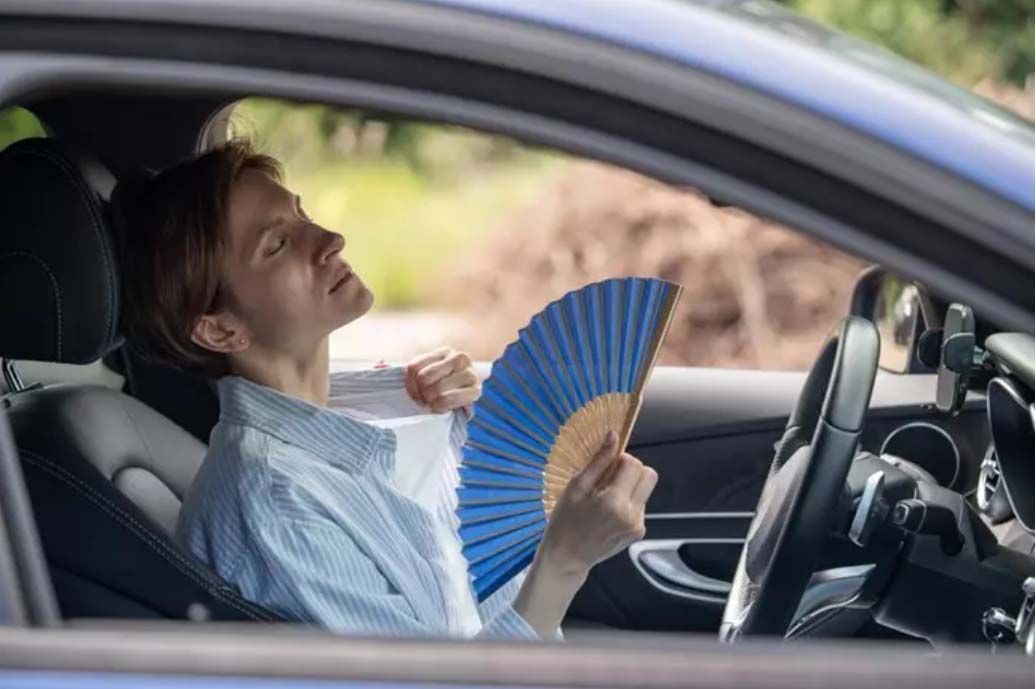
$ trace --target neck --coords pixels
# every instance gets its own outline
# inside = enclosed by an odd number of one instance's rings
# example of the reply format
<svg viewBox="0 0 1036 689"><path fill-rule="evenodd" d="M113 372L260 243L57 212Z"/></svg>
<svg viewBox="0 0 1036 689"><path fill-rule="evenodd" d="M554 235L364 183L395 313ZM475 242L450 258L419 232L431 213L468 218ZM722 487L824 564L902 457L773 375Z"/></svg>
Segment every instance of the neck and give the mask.
<svg viewBox="0 0 1036 689"><path fill-rule="evenodd" d="M318 406L327 406L329 394L329 357L328 338L324 337L316 346L302 353L275 352L254 346L232 358L230 371L251 381L274 389L284 394L307 401Z"/></svg>

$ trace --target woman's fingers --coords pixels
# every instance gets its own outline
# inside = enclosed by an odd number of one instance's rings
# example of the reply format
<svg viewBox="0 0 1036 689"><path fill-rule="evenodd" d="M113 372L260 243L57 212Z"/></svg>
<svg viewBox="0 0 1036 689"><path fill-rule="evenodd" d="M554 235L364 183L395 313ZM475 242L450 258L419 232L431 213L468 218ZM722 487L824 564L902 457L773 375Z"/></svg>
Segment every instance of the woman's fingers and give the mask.
<svg viewBox="0 0 1036 689"><path fill-rule="evenodd" d="M475 402L479 397L481 393L481 387L465 387L447 391L429 402L429 406L432 412L440 413L459 408L468 406Z"/></svg>
<svg viewBox="0 0 1036 689"><path fill-rule="evenodd" d="M410 398L419 404L423 404L423 397L419 388L418 389L416 378L408 373L404 378L405 390Z"/></svg>
<svg viewBox="0 0 1036 689"><path fill-rule="evenodd" d="M416 402L420 404L426 403L424 396L418 381L418 373L432 364L444 360L449 353L449 348L441 348L429 353L413 358L407 365L405 371L405 388L409 396Z"/></svg>
<svg viewBox="0 0 1036 689"><path fill-rule="evenodd" d="M453 373L472 367L472 361L466 353L449 350L441 359L427 364L416 373L416 379L419 387L423 390Z"/></svg>
<svg viewBox="0 0 1036 689"><path fill-rule="evenodd" d="M657 480L657 474L630 454L620 453L618 434L610 431L607 441L582 471L574 477L554 508L541 548L551 552L555 562L574 563L572 569L588 568L615 554L646 535L644 506Z"/></svg>
<svg viewBox="0 0 1036 689"><path fill-rule="evenodd" d="M617 461L618 466L610 482L600 487L605 490L614 492L622 497L630 496L640 480L643 466L639 460L627 453L622 453Z"/></svg>
<svg viewBox="0 0 1036 689"><path fill-rule="evenodd" d="M613 430L606 435L605 442L591 460L572 480L575 485L576 490L584 494L588 493L592 490L616 457L617 452L618 434Z"/></svg>
<svg viewBox="0 0 1036 689"><path fill-rule="evenodd" d="M645 506L647 501L657 484L658 476L657 472L650 467L644 466L641 471L639 480L632 492L631 501L636 505Z"/></svg>
<svg viewBox="0 0 1036 689"><path fill-rule="evenodd" d="M420 404L433 405L442 394L455 388L466 387L479 388L479 382L473 368L472 361L466 353L444 347L411 360L406 367L405 386L410 397Z"/></svg>
<svg viewBox="0 0 1036 689"><path fill-rule="evenodd" d="M414 358L407 364L407 374L417 375L416 373L432 363L443 360L452 350L448 347L442 347Z"/></svg>
<svg viewBox="0 0 1036 689"><path fill-rule="evenodd" d="M434 363L442 361L449 355L451 350L447 347L443 347L411 359L406 366L406 378L416 381L418 373Z"/></svg>
<svg viewBox="0 0 1036 689"><path fill-rule="evenodd" d="M430 403L449 391L465 388L480 389L480 384L477 376L472 368L466 368L452 373L441 379L422 389L422 393L425 399Z"/></svg>
<svg viewBox="0 0 1036 689"><path fill-rule="evenodd" d="M617 468L609 481L601 483L602 490L610 491L629 499L634 504L644 504L657 483L657 472L650 467L646 466L637 458L627 453L623 453L620 457L621 462L616 462Z"/></svg>

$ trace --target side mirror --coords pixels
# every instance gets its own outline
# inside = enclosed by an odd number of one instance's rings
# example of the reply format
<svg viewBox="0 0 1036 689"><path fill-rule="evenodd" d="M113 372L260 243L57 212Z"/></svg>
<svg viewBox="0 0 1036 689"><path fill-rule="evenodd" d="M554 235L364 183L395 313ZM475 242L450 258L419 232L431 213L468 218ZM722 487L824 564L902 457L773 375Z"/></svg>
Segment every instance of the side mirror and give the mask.
<svg viewBox="0 0 1036 689"><path fill-rule="evenodd" d="M875 324L880 337L879 365L881 369L895 373L912 373L932 370L919 361L916 353L919 340L924 332L934 310L922 288L915 283L905 280L878 267L867 268L859 277L851 296L850 313L865 318Z"/></svg>

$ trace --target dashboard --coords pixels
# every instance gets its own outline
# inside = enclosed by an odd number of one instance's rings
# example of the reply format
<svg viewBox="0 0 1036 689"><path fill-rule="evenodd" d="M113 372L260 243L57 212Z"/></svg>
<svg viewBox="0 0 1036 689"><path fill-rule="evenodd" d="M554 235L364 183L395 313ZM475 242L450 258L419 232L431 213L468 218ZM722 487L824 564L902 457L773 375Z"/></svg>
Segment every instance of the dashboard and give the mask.
<svg viewBox="0 0 1036 689"><path fill-rule="evenodd" d="M924 403L909 422L889 432L880 443L876 458L897 468L883 474L885 491L898 480L900 494L911 490L914 496L897 502L893 520L919 536L905 540L895 576L876 611L875 619L885 625L925 639L947 634L958 639L993 642L996 647L1018 649L1017 641L1032 655L1035 582L1033 571L1036 482L1036 344L1031 333L992 332L988 323L978 321L969 306L957 303L937 305L920 285L916 285L914 317L901 330L895 317L884 323L879 313L874 320L893 346L902 340L907 353L902 369L886 369L893 373L925 374L935 401ZM877 474L864 456L858 473L872 479Z"/></svg>
<svg viewBox="0 0 1036 689"><path fill-rule="evenodd" d="M946 305L941 329L931 327L941 311L923 296L919 296L925 331L917 337L916 358L927 369L936 371L935 408L941 425L913 424L920 427L896 440L892 455L912 460L922 459L922 467L930 472L921 482L935 483L969 496L986 522L992 526L1008 524L1016 535L1021 531L1020 548L1032 555L1036 474L1036 448L1034 444L1036 381L1036 351L1032 334L1015 332L991 332L979 323L970 307L956 302ZM981 417L982 444L978 452L971 452L964 462L952 436L962 431L968 417L972 420L969 435L975 439L974 421ZM977 474L967 470L980 458ZM1007 529L996 529L1000 542ZM910 448L911 452L897 451L898 447Z"/></svg>
<svg viewBox="0 0 1036 689"><path fill-rule="evenodd" d="M1014 553L1024 581L1019 592L1021 603L1011 610L990 606L981 616L982 631L986 639L998 644L1014 640L1023 644L1029 656L1033 655L1033 616L1034 584L1032 559L1034 550L1034 499L1036 492L1036 349L1033 336L1027 333L990 333L980 345L975 336L975 321L969 307L952 303L947 310L938 348L936 407L953 420L957 420L969 396L984 395L984 409L989 441L980 465L973 492L956 488L967 496L1005 554Z"/></svg>

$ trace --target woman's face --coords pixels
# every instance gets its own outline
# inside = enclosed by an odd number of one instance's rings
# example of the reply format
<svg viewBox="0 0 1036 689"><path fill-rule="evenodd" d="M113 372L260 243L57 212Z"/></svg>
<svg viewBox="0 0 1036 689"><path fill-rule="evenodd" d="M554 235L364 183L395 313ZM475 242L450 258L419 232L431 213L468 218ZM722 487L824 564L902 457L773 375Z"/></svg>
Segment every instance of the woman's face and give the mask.
<svg viewBox="0 0 1036 689"><path fill-rule="evenodd" d="M228 297L227 307L242 324L251 344L282 352L305 352L333 331L365 314L373 304L373 294L343 258L344 239L341 235L327 231L310 220L303 210L299 198L264 172L246 169L232 186L228 202L228 221L229 239L224 258L224 287Z"/></svg>

